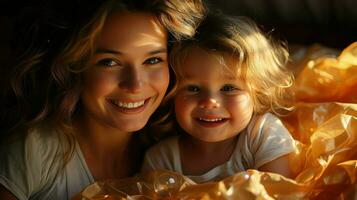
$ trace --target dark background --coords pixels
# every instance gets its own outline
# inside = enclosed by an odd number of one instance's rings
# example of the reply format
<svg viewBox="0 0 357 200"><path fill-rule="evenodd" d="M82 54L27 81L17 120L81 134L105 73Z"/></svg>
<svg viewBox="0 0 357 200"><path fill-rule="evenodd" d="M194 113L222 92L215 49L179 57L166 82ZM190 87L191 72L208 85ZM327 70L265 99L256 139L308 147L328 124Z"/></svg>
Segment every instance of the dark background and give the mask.
<svg viewBox="0 0 357 200"><path fill-rule="evenodd" d="M357 0L220 0L209 0L211 7L223 9L225 13L236 15L244 15L252 18L267 32L273 31L273 34L281 39L286 40L290 43L309 45L316 43L320 43L327 46L337 48L343 48L357 40Z"/></svg>
<svg viewBox="0 0 357 200"><path fill-rule="evenodd" d="M289 45L292 44L309 45L317 43L333 48L342 49L357 40L357 0L205 0L212 9L222 9L226 14L248 16L257 22L263 30L284 41L287 41ZM11 32L14 20L19 15L23 13L23 8L30 6L43 6L48 4L49 0L26 0L21 1L1 0L0 5L0 75L0 85L6 78L3 74L15 58L11 56L10 37L15 33ZM59 3L63 6L61 10L70 9L72 4L79 2L93 2L90 0L51 0Z"/></svg>

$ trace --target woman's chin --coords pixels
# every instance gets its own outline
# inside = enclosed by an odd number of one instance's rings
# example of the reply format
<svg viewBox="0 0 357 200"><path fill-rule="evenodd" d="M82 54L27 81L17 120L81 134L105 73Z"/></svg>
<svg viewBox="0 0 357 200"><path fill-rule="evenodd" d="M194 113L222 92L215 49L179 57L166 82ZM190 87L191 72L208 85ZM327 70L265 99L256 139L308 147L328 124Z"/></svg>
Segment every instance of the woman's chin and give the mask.
<svg viewBox="0 0 357 200"><path fill-rule="evenodd" d="M141 130L143 127L144 129L144 127L147 122L135 122L137 123L133 122L126 123L122 122L124 123L117 124L116 128L117 128L123 131L124 132L133 132Z"/></svg>

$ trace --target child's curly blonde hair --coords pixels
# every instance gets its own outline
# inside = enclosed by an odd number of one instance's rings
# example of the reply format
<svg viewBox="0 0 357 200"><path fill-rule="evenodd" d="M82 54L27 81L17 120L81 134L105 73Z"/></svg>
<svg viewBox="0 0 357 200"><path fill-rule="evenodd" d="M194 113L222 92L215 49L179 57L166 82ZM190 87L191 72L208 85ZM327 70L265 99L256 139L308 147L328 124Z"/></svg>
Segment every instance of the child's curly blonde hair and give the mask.
<svg viewBox="0 0 357 200"><path fill-rule="evenodd" d="M215 14L210 13L198 28L195 35L190 39L179 42L174 46L170 55L171 64L176 76L176 81L175 85L166 98L166 101L170 99L175 95L176 87L180 82L184 78L180 69L193 46L200 47L215 56L225 63L223 54L235 56L237 60L236 66L226 66L234 72L237 78L241 79L252 98L254 103L254 112L258 114L270 111L277 113L278 110L285 109L290 110L285 97L287 96L286 89L292 85L293 77L284 67L288 60L288 53L284 45L280 42L274 41L266 37L254 22L245 17L230 17L215 13Z"/></svg>

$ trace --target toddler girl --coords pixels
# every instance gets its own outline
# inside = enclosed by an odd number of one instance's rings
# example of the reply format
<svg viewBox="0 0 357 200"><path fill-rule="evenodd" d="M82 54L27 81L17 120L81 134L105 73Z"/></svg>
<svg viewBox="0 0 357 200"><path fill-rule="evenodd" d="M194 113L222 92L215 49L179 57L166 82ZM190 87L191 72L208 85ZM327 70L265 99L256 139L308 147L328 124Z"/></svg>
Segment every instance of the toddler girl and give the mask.
<svg viewBox="0 0 357 200"><path fill-rule="evenodd" d="M175 171L187 176L196 182L217 181L241 171L249 169L257 169L263 171L275 172L290 177L291 173L289 168L288 155L294 151L294 140L279 119L273 114L282 109L288 109L284 104L284 90L291 85L292 78L283 67L287 60L288 53L281 45L268 40L251 20L241 17L232 18L217 14L209 14L198 28L194 37L176 44L172 52L172 65L176 75L176 85L167 98L173 100L174 112L171 117L178 126L172 126L172 130L176 129L180 134L162 141L147 151L144 161L143 171L162 169Z"/></svg>

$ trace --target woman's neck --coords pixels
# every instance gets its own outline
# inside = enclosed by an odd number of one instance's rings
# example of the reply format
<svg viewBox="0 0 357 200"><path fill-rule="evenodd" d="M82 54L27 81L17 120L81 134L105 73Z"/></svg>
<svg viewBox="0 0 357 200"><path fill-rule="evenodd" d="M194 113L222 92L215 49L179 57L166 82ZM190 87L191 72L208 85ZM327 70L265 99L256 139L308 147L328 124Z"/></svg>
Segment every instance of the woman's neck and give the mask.
<svg viewBox="0 0 357 200"><path fill-rule="evenodd" d="M89 117L79 117L74 120L75 135L79 144L88 166L92 174L96 180L104 179L121 178L133 175L133 165L136 165L140 157L139 151L134 148L136 148L133 139L133 133L129 132L124 132L99 122L99 121Z"/></svg>
<svg viewBox="0 0 357 200"><path fill-rule="evenodd" d="M84 144L90 145L98 151L106 151L112 149L125 148L129 142L133 134L134 133L128 132L124 132L101 122L88 116L84 116L82 117L77 117L74 122L76 136L79 142L86 143Z"/></svg>

